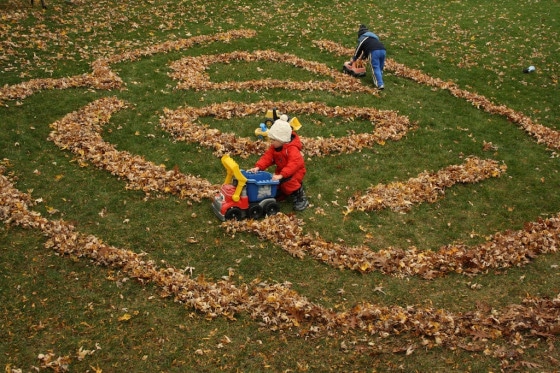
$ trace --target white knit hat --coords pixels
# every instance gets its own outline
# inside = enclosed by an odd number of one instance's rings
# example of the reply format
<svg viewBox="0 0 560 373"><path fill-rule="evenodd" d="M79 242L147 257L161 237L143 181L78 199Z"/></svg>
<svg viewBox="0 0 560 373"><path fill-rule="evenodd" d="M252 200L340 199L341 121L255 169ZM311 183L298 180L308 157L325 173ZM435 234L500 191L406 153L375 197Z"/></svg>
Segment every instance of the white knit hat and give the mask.
<svg viewBox="0 0 560 373"><path fill-rule="evenodd" d="M292 129L290 125L287 121L281 119L277 119L271 127L268 132L268 137L273 140L282 141L280 142L287 143L291 141Z"/></svg>

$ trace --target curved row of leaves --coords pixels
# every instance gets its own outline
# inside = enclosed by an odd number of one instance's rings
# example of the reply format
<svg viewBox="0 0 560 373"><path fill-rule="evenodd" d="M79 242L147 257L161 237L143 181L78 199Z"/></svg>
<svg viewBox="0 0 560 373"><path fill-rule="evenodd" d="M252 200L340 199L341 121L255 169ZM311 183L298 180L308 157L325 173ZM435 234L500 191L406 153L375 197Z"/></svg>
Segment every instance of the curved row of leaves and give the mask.
<svg viewBox="0 0 560 373"><path fill-rule="evenodd" d="M47 238L46 246L61 254L88 259L96 264L118 269L125 275L160 287L164 296L173 296L175 300L195 309L211 317L223 316L232 319L239 313L244 312L259 320L273 330L297 327L301 332L332 335L346 332L353 329L383 336L394 334L411 340L419 338L422 345L429 347L438 346L459 347L474 351L484 351L497 357L503 357L504 349L489 344L488 340L503 338L517 347L515 351L520 355L520 342L527 336L549 337L559 333L558 322L560 315L560 295L554 299L528 298L521 304L507 306L501 310L480 310L462 313L455 313L433 308L389 306L378 306L367 303L360 303L348 310L336 312L311 302L290 288L289 284L271 284L258 281L237 285L227 280L212 282L201 277L194 279L183 271L172 267L159 268L153 261L140 254L106 244L97 237L76 232L73 225L64 221L47 219L30 209L35 203L30 195L19 191L3 174L6 170L2 166L0 178L0 218L8 224L41 231ZM560 217L535 222L529 232L549 230L549 236L557 238L560 227Z"/></svg>
<svg viewBox="0 0 560 373"><path fill-rule="evenodd" d="M340 334L354 329L384 336L406 333L409 339L419 338L428 347L439 345L477 350L489 349L490 353L500 357L502 351L490 345L487 339L504 338L516 347L525 336L552 336L559 333L560 299L527 298L523 304L509 306L503 309L456 313L434 308L389 306L385 307L362 303L347 310L336 312L311 302L285 284L251 283L235 284L227 280L212 282L200 277L195 279L174 267L160 268L143 255L105 244L95 236L79 234L69 222L48 220L29 209L34 203L30 195L19 192L6 177L0 176L0 218L7 223L39 230L48 237L46 246L64 254L87 258L97 264L118 268L130 277L155 283L167 295L211 317L223 316L232 318L243 311L273 329L297 328L312 333ZM374 253L366 247L347 247L303 233L303 222L294 217L280 214L260 221L225 222L224 227L230 232L252 232L277 244L297 258L308 254L332 266L365 272L378 271L399 276L415 275L428 279L454 272L476 274L490 269L524 265L537 255L557 251L560 237L560 216L527 224L522 231L499 233L486 243L474 247L447 245L434 252L421 252L414 247L407 249L388 248ZM192 202L211 197L217 188L204 179L152 164L142 157L119 151L102 139L100 131L114 111L124 109L127 105L113 96L96 101L54 123L49 139L63 149L70 149L81 162L88 162L128 181L127 187L144 191L148 195L155 193L171 193ZM493 161L467 157L465 164L452 166L434 173L424 173L405 182L374 186L363 193L356 193L348 204L349 210L369 211L381 208L406 209L412 204L433 201L449 186L459 182L475 182L502 174L506 167ZM355 108L334 108L318 103L275 102L283 112L314 113L329 116L360 117L376 123L373 133L353 134L345 138L303 139L309 156L358 151L391 140L398 140L412 127L407 118L390 111ZM162 127L180 140L197 142L214 150L216 155L231 153L245 156L263 151L263 144L195 125L200 116L253 115L262 107L270 107L272 103L264 101L256 104L223 103L203 108L182 108L174 111L166 110L161 120ZM62 79L38 79L0 89L0 101L22 99L40 90L87 86L97 89L122 88L122 80L110 70L110 64L214 41L227 41L237 37L252 37L254 31L239 30L210 36L203 36L166 43L96 61L91 74ZM455 84L432 78L389 60L386 69L421 83L444 89L486 111L505 116L552 149L560 148L559 134L506 107L494 104L484 97L459 89ZM262 59L287 63L332 78L335 82L289 82L288 89L340 91L343 85L358 82L329 69L325 65L270 51L240 52L208 59L208 63L226 62L235 59L246 61ZM196 59L186 58L174 65L174 77L180 79L179 88L198 89L253 89L286 88L286 83L269 80L238 83L211 83L201 70L193 65ZM330 42L321 41L316 44L333 52L348 56L349 50ZM351 89L371 92L370 88L359 86ZM280 231L268 228L276 226L291 227Z"/></svg>

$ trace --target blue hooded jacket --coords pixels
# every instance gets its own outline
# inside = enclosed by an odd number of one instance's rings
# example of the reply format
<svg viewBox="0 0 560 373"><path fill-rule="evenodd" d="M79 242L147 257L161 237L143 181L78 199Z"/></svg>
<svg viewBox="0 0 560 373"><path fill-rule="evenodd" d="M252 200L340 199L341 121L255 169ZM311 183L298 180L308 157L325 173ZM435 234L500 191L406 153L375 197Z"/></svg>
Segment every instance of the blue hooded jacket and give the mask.
<svg viewBox="0 0 560 373"><path fill-rule="evenodd" d="M374 33L369 30L366 25L362 24L359 26L358 35L358 46L365 38L369 37L376 38L374 39L380 40L378 36Z"/></svg>
<svg viewBox="0 0 560 373"><path fill-rule="evenodd" d="M378 40L380 40L378 36L374 33L370 31L368 31L358 36L358 44L359 44L367 37L372 37Z"/></svg>

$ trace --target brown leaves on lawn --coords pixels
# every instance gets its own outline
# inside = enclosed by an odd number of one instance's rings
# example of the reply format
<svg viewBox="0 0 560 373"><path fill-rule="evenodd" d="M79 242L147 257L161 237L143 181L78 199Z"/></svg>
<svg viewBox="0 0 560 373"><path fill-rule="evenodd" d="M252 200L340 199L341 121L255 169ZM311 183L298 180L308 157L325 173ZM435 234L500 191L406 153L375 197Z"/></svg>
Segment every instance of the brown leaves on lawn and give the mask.
<svg viewBox="0 0 560 373"><path fill-rule="evenodd" d="M385 68L398 76L410 79L416 82L440 89L447 90L454 96L465 100L471 103L472 105L489 113L503 116L512 122L518 125L537 140L538 143L544 144L551 149L560 150L560 132L534 122L534 121L522 113L516 111L504 105L497 105L487 98L481 95L467 91L458 87L454 82L444 81L438 78L434 78L418 70L410 68L389 58L386 62ZM318 47L340 56L353 55L354 49L345 47L332 41L324 40L319 40L312 42Z"/></svg>
<svg viewBox="0 0 560 373"><path fill-rule="evenodd" d="M71 360L69 356L61 356L57 357L53 352L50 352L45 354L40 353L37 357L41 364L41 368L50 369L55 372L65 372L69 371L69 367Z"/></svg>
<svg viewBox="0 0 560 373"><path fill-rule="evenodd" d="M451 244L440 247L438 251L420 250L413 246L406 249L390 247L374 251L365 245L357 246L348 246L338 243L325 241L316 233L304 233L303 228L304 222L293 215L278 214L261 220L227 221L221 224L231 233L242 232L250 232L281 247L294 257L303 258L306 254L335 268L355 270L364 273L375 271L400 277L417 276L427 279L440 277L452 272L464 274L480 274L492 269L497 269L522 266L527 264L538 255L558 252L560 239L560 215L549 219L540 219L536 222L526 223L524 229L517 231L508 231L496 234L483 243L472 247L460 244Z"/></svg>
<svg viewBox="0 0 560 373"><path fill-rule="evenodd" d="M6 100L12 100L23 99L35 93L43 90L62 89L85 87L102 90L119 89L122 85L122 81L103 61L97 60L92 65L92 72L72 77L54 78L46 78L34 79L14 85L6 85L0 88L0 105Z"/></svg>
<svg viewBox="0 0 560 373"><path fill-rule="evenodd" d="M153 261L131 251L107 245L94 236L81 234L69 223L62 221L51 221L28 209L34 204L30 195L21 192L2 174L0 178L0 217L4 222L25 228L38 229L48 237L46 246L62 254L90 260L97 264L119 269L125 275L145 283L150 282L161 288L163 296L173 296L175 300L197 310L211 318L221 316L233 319L237 313L245 312L272 330L296 329L305 334L342 334L349 330L361 330L373 335L387 336L398 335L405 339L419 338L425 347L445 346L451 348L464 348L470 351L484 351L497 357L507 354L503 347L497 347L491 341L501 337L519 352L528 347L520 342L527 336L554 337L560 330L560 295L553 299L527 297L522 304L508 306L501 310L487 309L461 313L455 313L429 307L402 306L379 306L367 303L357 304L350 309L336 312L311 302L290 288L290 284L270 284L256 280L249 284L235 285L228 280L213 282L200 276L194 280L187 272L172 267L158 268ZM530 224L521 232L501 234L508 243L525 242L535 255L538 247L545 241L549 242L551 249L557 250L560 225L560 216ZM296 219L280 214L271 218L261 226L255 227L255 221L227 222L230 229L242 230L252 226L258 232L281 223L294 229L291 237L285 237L283 242L297 239L301 234L300 223ZM56 359L54 355L42 355L41 359L45 367L65 368L66 360ZM501 246L501 239L490 243L492 257L498 256L494 247ZM523 245L516 248L517 257L508 260L513 263L522 256ZM450 258L445 260L445 266L452 262ZM309 248L316 243L306 242ZM275 237L278 232L268 232ZM283 228L283 233L291 230Z"/></svg>
<svg viewBox="0 0 560 373"><path fill-rule="evenodd" d="M53 89L62 89L82 87L90 87L94 89L108 90L121 88L123 83L120 77L110 69L110 65L121 62L128 61L134 61L144 57L160 53L167 53L173 51L189 48L198 44L206 44L217 41L226 42L239 38L249 38L255 36L255 31L242 29L209 35L204 35L183 39L168 41L141 49L114 55L110 57L97 59L92 64L92 71L93 72L71 77L34 79L14 85L6 85L0 88L0 104L7 100L23 99L33 94L42 90Z"/></svg>
<svg viewBox="0 0 560 373"><path fill-rule="evenodd" d="M302 102L290 101L284 102L261 101L256 103L223 102L200 108L188 107L173 110L165 109L164 114L160 119L160 125L178 140L192 143L196 143L213 150L215 156L220 157L225 154L236 155L245 158L252 154L258 154L264 152L268 146L267 142L258 141L248 138L239 138L233 133L224 133L219 130L195 123L200 117L211 116L221 119L228 119L234 117L244 117L257 114L264 114L269 107L277 107L280 111L295 114L317 114L329 117L338 117L350 119L362 119L370 121L375 126L372 133L351 133L345 137L313 138L301 137L306 157L323 156L333 153L350 153L357 152L365 148L370 148L377 144L383 144L389 140L398 141L413 127L408 118L389 110L379 110L372 108L348 107L333 107L317 102Z"/></svg>
<svg viewBox="0 0 560 373"><path fill-rule="evenodd" d="M362 92L378 94L373 88L362 85L360 81L340 72L335 71L320 63L305 60L293 55L269 50L250 52L238 52L216 55L208 55L196 57L186 57L171 64L174 71L171 76L182 81L177 86L187 89L204 90L210 89L251 90L280 88L290 90L319 90L333 92ZM15 85L6 85L0 88L0 105L6 100L23 99L34 93L44 89L62 89L74 87L91 87L95 89L114 89L122 87L122 80L110 68L110 64L126 61L133 61L145 56L188 48L196 44L203 44L216 41L227 42L236 38L253 37L256 31L240 29L212 35L203 35L190 38L164 42L156 45L99 59L92 63L92 73L72 77L35 79ZM407 78L423 84L447 90L456 97L469 101L476 107L490 113L504 116L521 127L538 141L553 149L560 149L560 132L536 123L525 115L503 105L496 105L484 96L461 89L454 83L431 77L418 70L409 68L388 58L385 69L392 71L395 75ZM318 81L300 82L269 79L240 82L211 83L204 71L212 63L228 63L232 61L257 61L262 60L287 63L314 73L329 77L335 81ZM342 56L352 55L353 50L326 39L312 42L320 48Z"/></svg>
<svg viewBox="0 0 560 373"><path fill-rule="evenodd" d="M166 170L164 166L147 161L143 157L131 154L125 151L119 151L112 145L104 141L101 135L102 126L110 120L112 113L126 107L126 103L114 97L110 97L94 101L78 111L68 114L60 120L51 124L52 131L49 135L48 140L52 141L62 149L70 150L83 162L90 162L99 168L107 170L116 176L127 181L127 188L142 191L149 195L153 192L169 193L196 201L206 198L211 198L220 186L214 186L207 180L194 176L181 173L176 170Z"/></svg>
<svg viewBox="0 0 560 373"><path fill-rule="evenodd" d="M291 54L278 52L271 50L259 50L261 51L247 52L239 51L215 55L192 56L186 57L172 63L171 68L175 71L169 75L180 81L177 88L200 90L249 90L256 91L266 89L304 90L317 90L335 93L348 93L359 92L377 95L377 91L371 87L365 86L358 80L348 75L330 68L324 64L312 61L308 61ZM213 83L205 72L211 64L221 63L226 64L232 61L242 61L246 62L263 61L269 61L289 64L316 74L332 78L334 82L325 80L297 81L268 79L234 82Z"/></svg>
<svg viewBox="0 0 560 373"><path fill-rule="evenodd" d="M271 284L257 280L250 283L234 284L228 279L213 281L170 266L161 269L145 255L108 245L96 236L79 233L69 222L48 220L29 208L35 203L30 195L21 192L4 176L0 174L0 218L7 224L38 230L48 237L45 246L61 254L89 260L96 264L119 269L122 273L143 283L150 282L159 287L161 294L213 318L223 316L233 320L238 313L246 313L272 330L297 329L301 334L316 333L342 334L350 330L359 330L382 336L398 335L404 338L418 338L425 347L444 346L488 353L501 358L510 355L503 347L495 347L491 341L501 337L519 352L525 348L520 342L527 337L554 338L560 331L560 295L553 299L529 298L501 310L487 309L458 313L427 307L380 306L367 303L356 304L352 308L336 312L314 303L292 289L289 283ZM391 247L375 251L366 246L348 246L323 240L318 234L305 233L303 221L292 215L279 214L260 220L229 221L222 224L230 232L251 232L278 245L295 257L301 258L308 255L338 269L348 269L365 273L376 271L401 277L414 276L430 279L451 273L478 274L494 269L525 265L538 255L557 252L560 235L560 215L528 223L522 230L497 233L484 243L471 247L459 244L444 245L436 251L422 251L413 246L405 249ZM319 103L278 102L262 101L254 104L225 103L199 108L165 110L160 125L179 140L199 143L214 150L217 156L228 153L243 157L264 151L265 144L194 124L201 117L227 118L259 114L273 106L290 113L312 113L329 117L358 118L371 121L375 128L371 133L351 133L345 138L302 138L308 157L353 152L392 140L399 140L412 126L407 118L390 111L352 107L332 107ZM275 89L378 93L357 80L329 68L323 64L301 59L293 55L266 50L183 58L172 65L174 78L179 79L179 88L201 90L215 89L248 90ZM62 149L71 150L82 164L90 163L127 181L127 188L153 193L170 193L196 201L213 197L215 188L207 180L155 165L142 157L118 150L101 138L101 131L113 113L126 107L126 103L110 96L94 102L52 124L49 139ZM355 194L348 203L349 210L371 211L382 208L405 210L415 203L436 201L454 183L471 183L500 175L506 168L494 161L467 157L465 164L448 167L435 173L426 172L406 182L371 187L363 194ZM254 30L237 30L224 33L167 42L97 60L92 64L92 73L60 79L37 79L0 89L0 101L22 99L40 90L90 86L95 89L119 89L123 81L110 69L110 64L136 60L144 56L186 48L198 44L254 36ZM524 115L506 107L494 104L484 97L458 88L454 83L433 78L388 59L387 69L419 83L445 90L487 112L504 116L552 149L560 149L560 133L537 124ZM211 83L205 71L212 63L228 63L232 61L270 61L284 63L324 76L330 80L299 82L268 79L239 82ZM66 360L50 354L41 356L44 368L65 369ZM353 51L328 41L319 41L316 45L345 56Z"/></svg>
<svg viewBox="0 0 560 373"><path fill-rule="evenodd" d="M143 282L148 281L153 282L161 288L163 296L173 295L177 301L181 302L212 317L221 316L231 317L235 313L241 311L238 304L246 298L245 294L246 290L236 288L233 284L224 281L210 282L201 277L193 279L183 271L172 268L158 268L152 260L145 259L143 255L129 250L117 248L109 245L93 235L87 235L76 232L74 226L67 222L59 220L54 221L43 218L40 214L29 209L34 203L29 196L16 190L6 177L0 174L0 217L4 222L25 228L37 229L43 232L48 238L45 246L65 255L92 260L96 264L119 269L129 276Z"/></svg>
<svg viewBox="0 0 560 373"><path fill-rule="evenodd" d="M506 171L507 167L493 160L484 160L474 157L468 157L463 165L452 165L434 173L426 172L421 173L418 177L410 179L406 182L394 182L387 185L381 184L371 187L363 194L357 192L348 202L348 213L355 210L364 211L371 211L389 208L394 211L409 211L412 205L424 202L433 203L444 195L445 189L457 183L475 183L490 177L497 177Z"/></svg>

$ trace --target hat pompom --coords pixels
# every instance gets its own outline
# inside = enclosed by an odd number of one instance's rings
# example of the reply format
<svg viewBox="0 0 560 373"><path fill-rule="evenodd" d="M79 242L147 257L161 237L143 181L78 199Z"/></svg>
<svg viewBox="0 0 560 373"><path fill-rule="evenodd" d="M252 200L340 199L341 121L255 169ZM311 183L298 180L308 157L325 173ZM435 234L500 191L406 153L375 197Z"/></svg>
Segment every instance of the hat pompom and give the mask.
<svg viewBox="0 0 560 373"><path fill-rule="evenodd" d="M358 35L359 36L360 36L365 33L369 31L366 25L362 24L359 26Z"/></svg>
<svg viewBox="0 0 560 373"><path fill-rule="evenodd" d="M270 128L268 132L268 136L270 139L280 141L284 143L287 143L291 141L292 129L290 125L287 121L278 118Z"/></svg>

